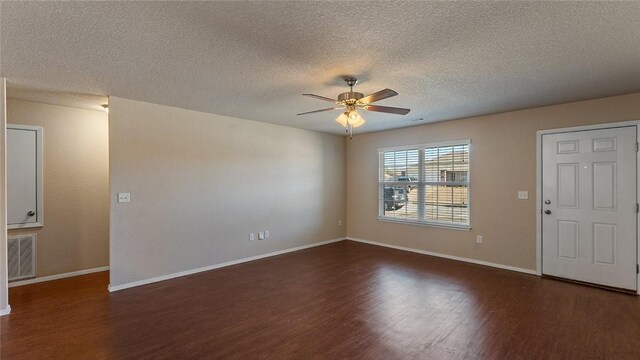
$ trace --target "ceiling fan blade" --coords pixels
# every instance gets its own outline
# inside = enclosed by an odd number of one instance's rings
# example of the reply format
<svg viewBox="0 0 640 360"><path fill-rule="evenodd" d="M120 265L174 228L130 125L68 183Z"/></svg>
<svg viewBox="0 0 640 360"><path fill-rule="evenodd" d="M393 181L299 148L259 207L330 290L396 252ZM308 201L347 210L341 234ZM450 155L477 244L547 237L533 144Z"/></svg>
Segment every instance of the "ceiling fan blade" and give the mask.
<svg viewBox="0 0 640 360"><path fill-rule="evenodd" d="M307 114L323 112L332 110L336 109L340 109L343 107L330 107L332 108L327 108L313 111L305 112L297 114L298 115L303 115Z"/></svg>
<svg viewBox="0 0 640 360"><path fill-rule="evenodd" d="M398 95L398 93L393 90L389 89L384 89L366 96L358 101L360 103L364 104L368 104L381 100Z"/></svg>
<svg viewBox="0 0 640 360"><path fill-rule="evenodd" d="M334 99L313 94L301 94L304 96L308 96L317 99L334 103L336 103L338 102Z"/></svg>
<svg viewBox="0 0 640 360"><path fill-rule="evenodd" d="M410 109L393 107L384 106L372 105L367 105L363 107L365 110L377 112L392 113L392 114L405 115L410 112Z"/></svg>

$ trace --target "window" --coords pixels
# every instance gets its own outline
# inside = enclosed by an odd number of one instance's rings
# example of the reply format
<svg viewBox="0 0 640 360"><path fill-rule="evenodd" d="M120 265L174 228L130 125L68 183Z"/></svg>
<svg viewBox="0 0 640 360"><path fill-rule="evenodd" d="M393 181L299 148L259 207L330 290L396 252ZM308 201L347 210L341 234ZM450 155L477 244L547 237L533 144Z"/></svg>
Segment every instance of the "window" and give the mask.
<svg viewBox="0 0 640 360"><path fill-rule="evenodd" d="M430 144L379 150L379 219L402 222L470 229L469 192L469 162L470 140L463 140L449 143Z"/></svg>

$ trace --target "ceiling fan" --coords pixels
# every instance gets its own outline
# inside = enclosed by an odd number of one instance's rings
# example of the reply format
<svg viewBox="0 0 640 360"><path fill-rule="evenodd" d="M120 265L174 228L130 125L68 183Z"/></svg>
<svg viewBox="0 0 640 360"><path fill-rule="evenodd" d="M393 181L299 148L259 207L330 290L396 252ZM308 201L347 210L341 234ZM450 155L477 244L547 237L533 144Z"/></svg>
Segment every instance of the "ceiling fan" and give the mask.
<svg viewBox="0 0 640 360"><path fill-rule="evenodd" d="M364 118L358 114L357 109L363 109L368 111L381 112L402 115L409 113L411 109L376 105L372 105L372 103L398 95L398 93L390 89L384 89L366 96L359 92L354 92L353 88L357 83L357 79L352 77L348 77L344 79L350 89L349 91L339 94L337 100L322 96L313 94L302 94L302 95L333 103L336 106L328 108L296 114L301 115L323 112L340 109L345 111L335 120L342 126L345 127L352 137L353 129L365 124Z"/></svg>

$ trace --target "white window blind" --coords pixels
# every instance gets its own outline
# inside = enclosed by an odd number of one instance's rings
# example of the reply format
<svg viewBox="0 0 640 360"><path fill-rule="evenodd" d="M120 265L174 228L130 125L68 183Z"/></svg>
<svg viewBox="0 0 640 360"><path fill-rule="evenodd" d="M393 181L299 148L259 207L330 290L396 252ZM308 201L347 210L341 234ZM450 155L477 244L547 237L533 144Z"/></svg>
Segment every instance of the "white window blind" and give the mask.
<svg viewBox="0 0 640 360"><path fill-rule="evenodd" d="M448 143L420 145L400 148L384 149L379 151L380 160L379 171L379 219L468 229L470 225L469 199L470 163L470 142L465 140Z"/></svg>

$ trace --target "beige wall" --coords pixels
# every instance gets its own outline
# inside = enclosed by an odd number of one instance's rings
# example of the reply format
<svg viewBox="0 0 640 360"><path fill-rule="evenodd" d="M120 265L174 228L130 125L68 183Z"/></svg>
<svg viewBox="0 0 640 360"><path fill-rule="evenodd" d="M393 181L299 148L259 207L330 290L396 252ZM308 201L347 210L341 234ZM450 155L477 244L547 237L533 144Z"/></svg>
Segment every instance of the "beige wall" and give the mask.
<svg viewBox="0 0 640 360"><path fill-rule="evenodd" d="M253 256L344 237L346 226L338 227L338 219L345 219L345 141L342 137L268 124L111 97L110 108L111 260L111 286L119 286ZM248 233L270 230L270 239L249 241ZM116 203L118 192L131 192L131 203Z"/></svg>
<svg viewBox="0 0 640 360"><path fill-rule="evenodd" d="M43 126L44 162L43 168L44 186L44 226L40 228L10 230L9 235L34 233L38 235L37 252L37 275L40 277L107 266L109 245L108 232L109 207L108 202L108 116L104 112L72 108L19 100L9 99L7 105L7 123Z"/></svg>
<svg viewBox="0 0 640 360"><path fill-rule="evenodd" d="M361 239L529 269L535 269L536 263L536 130L640 119L640 93L627 95L458 120L401 129L358 135L347 143L347 237ZM471 139L471 232L464 231L377 221L377 206L378 148L453 140ZM516 200L517 190L529 190L529 200ZM475 242L476 235L483 235L483 245Z"/></svg>

